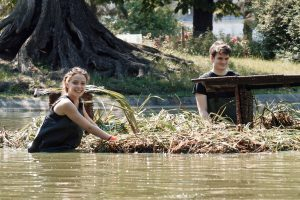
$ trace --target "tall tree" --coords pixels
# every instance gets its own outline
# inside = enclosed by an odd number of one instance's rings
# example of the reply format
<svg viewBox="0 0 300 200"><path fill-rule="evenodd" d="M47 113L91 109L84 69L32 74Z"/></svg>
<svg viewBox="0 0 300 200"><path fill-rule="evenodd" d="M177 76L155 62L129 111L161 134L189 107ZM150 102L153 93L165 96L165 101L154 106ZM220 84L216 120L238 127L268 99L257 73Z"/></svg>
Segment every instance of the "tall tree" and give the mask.
<svg viewBox="0 0 300 200"><path fill-rule="evenodd" d="M213 29L213 15L215 12L218 19L226 15L233 15L237 16L240 15L239 8L236 4L234 4L232 0L220 0L216 1L212 0L177 0L177 4L175 10L176 13L180 11L185 14L190 10L188 9L193 9L193 36L196 37L205 32ZM144 0L144 9L153 9L158 6L161 6L172 3L170 0Z"/></svg>
<svg viewBox="0 0 300 200"><path fill-rule="evenodd" d="M218 19L226 15L233 15L237 16L240 15L240 10L237 5L233 3L233 0L216 0L218 1L210 0L176 0L177 4L175 10L176 13L180 11L185 14L190 10L188 9L193 9L193 36L198 37L201 33L205 33L207 31L212 31L213 27L213 15L215 12ZM168 4L172 2L171 0L144 0L144 9L153 9L158 6L162 6Z"/></svg>
<svg viewBox="0 0 300 200"><path fill-rule="evenodd" d="M240 0L238 1L238 5L240 8L241 14L243 17L243 39L245 40L252 41L252 39L253 31L256 25L254 13L253 11L252 0Z"/></svg>
<svg viewBox="0 0 300 200"><path fill-rule="evenodd" d="M11 60L18 56L21 71L26 71L30 65L38 63L49 66L51 70L60 70L78 65L93 70L104 76L124 76L128 75L137 76L141 76L148 71L152 61L144 57L158 58L160 52L152 48L130 44L123 41L117 38L99 22L87 5L84 0L19 0L15 8L9 16L0 21L0 58L7 60ZM170 59L176 60L176 58L169 56Z"/></svg>

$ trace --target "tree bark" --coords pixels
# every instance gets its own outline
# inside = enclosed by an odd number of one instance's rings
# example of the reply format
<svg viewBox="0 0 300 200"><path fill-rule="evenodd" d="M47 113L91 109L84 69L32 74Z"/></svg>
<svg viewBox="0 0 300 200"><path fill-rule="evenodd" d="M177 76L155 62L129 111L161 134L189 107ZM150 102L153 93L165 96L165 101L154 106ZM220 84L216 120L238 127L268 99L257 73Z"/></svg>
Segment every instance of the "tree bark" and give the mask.
<svg viewBox="0 0 300 200"><path fill-rule="evenodd" d="M13 12L6 18L0 22L0 51L0 58L7 60L13 60L22 49L22 59L30 60L36 65L50 66L50 70L56 70L67 69L76 66L80 66L89 70L96 70L98 74L107 77L114 76L118 77L127 76L141 76L149 71L151 61L140 55L141 54L156 58L160 52L155 49L143 46L130 44L117 38L99 22L86 3L82 0L19 0ZM168 57L172 60L176 60L174 57ZM22 65L22 71L27 69Z"/></svg>
<svg viewBox="0 0 300 200"><path fill-rule="evenodd" d="M251 11L252 5L252 4L251 0L244 0L243 13L244 22L243 25L243 39L251 42L252 40L253 33L253 29L255 21L252 10Z"/></svg>
<svg viewBox="0 0 300 200"><path fill-rule="evenodd" d="M193 35L194 37L198 37L199 35L204 33L208 31L212 31L213 29L213 10L214 4L213 0L205 0L206 2L206 6L204 7L198 5L197 7L196 3L193 7Z"/></svg>

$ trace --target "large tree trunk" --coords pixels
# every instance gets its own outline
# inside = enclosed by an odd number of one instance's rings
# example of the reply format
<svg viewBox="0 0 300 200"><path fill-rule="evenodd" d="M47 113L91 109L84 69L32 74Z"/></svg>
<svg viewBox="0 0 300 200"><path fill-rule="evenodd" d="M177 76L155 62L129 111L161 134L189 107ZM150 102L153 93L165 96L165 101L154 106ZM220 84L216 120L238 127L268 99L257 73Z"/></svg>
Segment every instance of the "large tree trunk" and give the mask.
<svg viewBox="0 0 300 200"><path fill-rule="evenodd" d="M207 31L212 31L213 29L213 12L214 4L213 0L205 0L205 6L200 6L201 4L198 5L197 2L193 7L193 35L194 37L198 37L199 35L204 33ZM203 5L203 0L202 3Z"/></svg>
<svg viewBox="0 0 300 200"><path fill-rule="evenodd" d="M0 30L2 30L0 37L0 58L7 60L13 60L19 53L20 62L30 59L35 65L38 64L49 66L51 70L67 69L74 66L80 66L92 70L96 70L99 74L107 77L112 76L120 77L125 75L140 76L147 72L150 65L150 61L139 55L144 54L155 57L159 51L151 48L129 44L117 38L97 20L96 16L90 10L84 0L19 0L13 12L6 18L0 22ZM26 70L25 64L22 62L22 69Z"/></svg>
<svg viewBox="0 0 300 200"><path fill-rule="evenodd" d="M255 24L255 20L254 15L251 9L252 7L252 1L250 0L244 0L243 11L243 16L244 20L243 27L243 39L245 40L252 41L253 31Z"/></svg>

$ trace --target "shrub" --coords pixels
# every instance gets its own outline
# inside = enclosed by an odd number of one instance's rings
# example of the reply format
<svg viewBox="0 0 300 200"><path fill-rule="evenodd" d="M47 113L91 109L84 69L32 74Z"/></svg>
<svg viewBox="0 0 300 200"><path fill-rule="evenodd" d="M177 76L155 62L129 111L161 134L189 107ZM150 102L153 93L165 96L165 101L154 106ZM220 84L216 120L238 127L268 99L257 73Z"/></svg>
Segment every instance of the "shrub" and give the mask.
<svg viewBox="0 0 300 200"><path fill-rule="evenodd" d="M300 0L271 0L267 1L261 0L255 0L253 3L256 13L258 23L257 27L258 31L262 34L263 38L262 44L263 48L267 50L263 54L265 58L274 58L276 55L280 57L284 57L295 58L300 56L300 23L299 25L300 17Z"/></svg>
<svg viewBox="0 0 300 200"><path fill-rule="evenodd" d="M118 16L112 17L103 22L114 32L117 33L141 33L142 35L146 35L149 33L151 33L152 38L161 36L166 35L173 35L179 30L177 21L174 14L170 8L164 7L158 7L157 9L146 11L142 11L142 0L132 0L124 2L124 6L128 13L128 17L126 18Z"/></svg>
<svg viewBox="0 0 300 200"><path fill-rule="evenodd" d="M178 36L169 38L162 43L164 48L171 49L177 49L191 55L196 55L209 56L209 49L212 44L217 40L222 40L230 45L232 49L232 56L237 57L263 57L265 54L264 46L260 42L256 41L252 41L250 42L246 40L242 40L242 39L236 36L221 34L219 36L215 36L211 31L209 31L199 36L200 37L195 38L188 34L189 36L185 38L185 47L182 47L181 40Z"/></svg>
<svg viewBox="0 0 300 200"><path fill-rule="evenodd" d="M210 47L217 39L213 34L211 31L208 31L203 34L199 35L199 37L195 38L191 37L187 40L186 44L185 52L186 52L193 55L199 55L208 56L209 54L209 49Z"/></svg>

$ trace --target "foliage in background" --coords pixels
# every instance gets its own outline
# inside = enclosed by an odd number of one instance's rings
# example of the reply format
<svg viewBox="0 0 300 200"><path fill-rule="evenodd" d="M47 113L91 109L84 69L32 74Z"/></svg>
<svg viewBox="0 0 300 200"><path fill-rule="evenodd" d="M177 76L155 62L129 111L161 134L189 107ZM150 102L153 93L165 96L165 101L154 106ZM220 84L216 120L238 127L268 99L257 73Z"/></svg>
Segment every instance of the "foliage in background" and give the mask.
<svg viewBox="0 0 300 200"><path fill-rule="evenodd" d="M188 53L194 55L200 55L207 56L209 55L209 51L208 51L213 42L217 40L216 36L211 32L210 31L203 34L199 35L199 37L188 37L187 39L185 48L183 50Z"/></svg>
<svg viewBox="0 0 300 200"><path fill-rule="evenodd" d="M184 38L184 46L181 38L177 36L173 36L167 37L162 41L160 46L166 49L176 49L185 53L192 55L196 55L209 56L209 49L212 44L217 40L221 40L227 43L231 46L232 50L232 56L237 57L253 57L262 58L265 50L261 43L257 41L251 40L253 41L244 40L241 38L236 36L232 36L228 34L224 34L214 35L210 30L205 33L198 36L200 37L191 37L191 34L188 32L185 33Z"/></svg>
<svg viewBox="0 0 300 200"><path fill-rule="evenodd" d="M177 66L173 65L170 67L166 62L161 60L162 61L154 61L155 66L153 67L155 71L151 72L148 76L140 77L135 77L119 79L113 78L103 78L93 74L91 74L91 84L99 85L100 84L104 84L106 88L122 93L129 95L146 95L150 94L161 95L172 95L176 94L180 96L186 96L191 94L191 89L193 84L191 81L191 77L194 77L198 73L195 68L194 64L186 65L179 65Z"/></svg>
<svg viewBox="0 0 300 200"><path fill-rule="evenodd" d="M124 2L124 7L128 14L126 18L119 15L108 17L103 23L111 30L116 33L133 33L131 34L141 33L142 35L146 35L150 33L152 37L157 37L165 35L171 35L175 34L178 30L178 24L173 12L167 7L158 8L154 10L142 11L142 0L132 0Z"/></svg>
<svg viewBox="0 0 300 200"><path fill-rule="evenodd" d="M16 3L17 0L0 0L0 20L3 16L4 17L9 14Z"/></svg>
<svg viewBox="0 0 300 200"><path fill-rule="evenodd" d="M215 0L180 0L176 1L166 0L142 0L143 4L143 10L151 10L155 9L159 6L164 6L169 5L172 1L175 5L174 12L176 13L180 11L182 14L186 14L191 10L193 10L193 18L197 20L193 20L193 36L197 37L202 34L208 30L212 30L213 26L213 14L215 13L216 17L220 19L221 18L226 15L232 15L237 16L241 15L239 6L231 0L213 1Z"/></svg>
<svg viewBox="0 0 300 200"><path fill-rule="evenodd" d="M27 94L27 96L30 92L30 88L34 85L34 83L33 79L25 75L19 73L13 70L11 70L9 65L7 65L0 63L0 95L1 93L3 94L8 93L14 95Z"/></svg>
<svg viewBox="0 0 300 200"><path fill-rule="evenodd" d="M263 35L263 45L266 50L263 54L265 58L273 58L276 56L281 57L285 57L296 60L300 61L300 8L300 0L271 0L267 1L263 0L255 0L253 4L255 9L258 23L257 27L259 32Z"/></svg>

